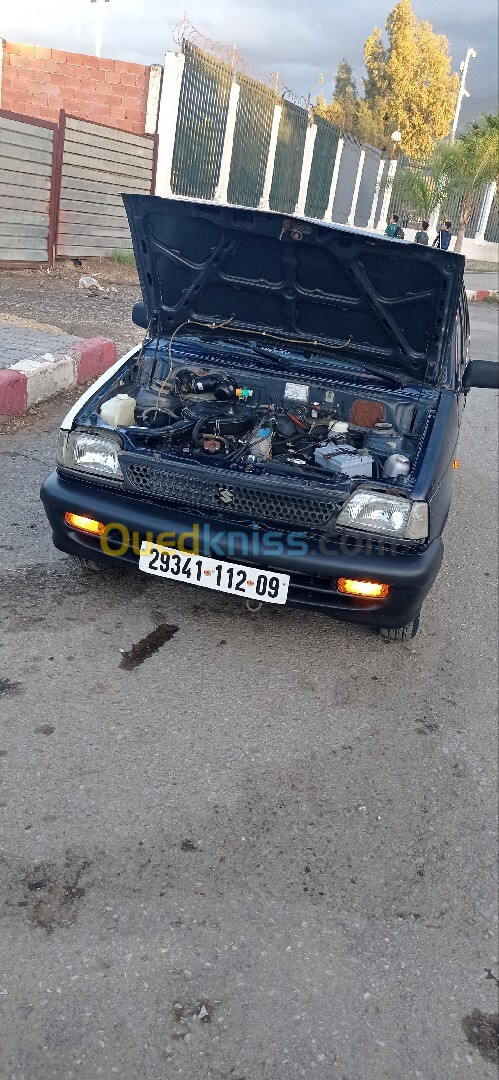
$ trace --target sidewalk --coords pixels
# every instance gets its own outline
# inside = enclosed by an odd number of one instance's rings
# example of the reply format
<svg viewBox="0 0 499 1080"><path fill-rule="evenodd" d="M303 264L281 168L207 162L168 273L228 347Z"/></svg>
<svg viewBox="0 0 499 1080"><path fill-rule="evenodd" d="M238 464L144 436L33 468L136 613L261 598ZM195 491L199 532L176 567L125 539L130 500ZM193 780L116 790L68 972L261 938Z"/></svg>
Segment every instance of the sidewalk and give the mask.
<svg viewBox="0 0 499 1080"><path fill-rule="evenodd" d="M39 357L46 353L52 353L69 348L79 339L75 336L66 334L55 329L47 330L33 329L27 325L23 326L18 324L23 320L14 321L0 314L0 371L15 366L18 362L33 358Z"/></svg>
<svg viewBox="0 0 499 1080"><path fill-rule="evenodd" d="M466 289L473 292L490 291L497 292L499 289L499 269L489 272L465 272L464 279Z"/></svg>
<svg viewBox="0 0 499 1080"><path fill-rule="evenodd" d="M105 372L116 361L116 348L115 343L101 337L82 339L66 334L55 327L38 324L32 321L0 313L0 417L20 414L36 404L51 397L61 391L81 384Z"/></svg>

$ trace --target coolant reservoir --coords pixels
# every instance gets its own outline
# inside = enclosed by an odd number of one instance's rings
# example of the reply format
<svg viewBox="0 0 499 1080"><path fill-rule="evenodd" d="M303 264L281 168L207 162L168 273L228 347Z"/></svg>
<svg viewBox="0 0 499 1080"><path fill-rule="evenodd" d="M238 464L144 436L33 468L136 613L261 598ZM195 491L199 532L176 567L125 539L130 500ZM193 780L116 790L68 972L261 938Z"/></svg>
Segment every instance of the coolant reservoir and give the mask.
<svg viewBox="0 0 499 1080"><path fill-rule="evenodd" d="M118 394L102 404L99 410L99 414L104 421L109 425L113 427L121 426L128 427L133 425L136 400L126 394Z"/></svg>
<svg viewBox="0 0 499 1080"><path fill-rule="evenodd" d="M404 437L396 432L390 423L379 422L365 435L364 442L364 448L371 453L377 454L381 457L387 457L394 454L401 454L404 442Z"/></svg>

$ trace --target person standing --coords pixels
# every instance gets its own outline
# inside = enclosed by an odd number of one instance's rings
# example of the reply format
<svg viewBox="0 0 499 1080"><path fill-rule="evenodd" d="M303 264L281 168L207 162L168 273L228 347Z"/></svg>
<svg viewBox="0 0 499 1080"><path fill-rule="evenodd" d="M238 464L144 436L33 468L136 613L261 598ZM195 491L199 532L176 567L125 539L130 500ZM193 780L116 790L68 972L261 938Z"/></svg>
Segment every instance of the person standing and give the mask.
<svg viewBox="0 0 499 1080"><path fill-rule="evenodd" d="M415 237L415 243L421 245L428 246L429 240L427 231L429 227L429 222L424 220L423 220L421 224L421 228L416 232Z"/></svg>
<svg viewBox="0 0 499 1080"><path fill-rule="evenodd" d="M449 248L451 239L451 230L452 226L450 221L445 221L443 226L439 230L433 244L433 246L442 250L446 250Z"/></svg>
<svg viewBox="0 0 499 1080"><path fill-rule="evenodd" d="M398 223L399 221L399 215L394 212L391 216L390 221L385 230L385 235L390 238L404 239L404 232Z"/></svg>

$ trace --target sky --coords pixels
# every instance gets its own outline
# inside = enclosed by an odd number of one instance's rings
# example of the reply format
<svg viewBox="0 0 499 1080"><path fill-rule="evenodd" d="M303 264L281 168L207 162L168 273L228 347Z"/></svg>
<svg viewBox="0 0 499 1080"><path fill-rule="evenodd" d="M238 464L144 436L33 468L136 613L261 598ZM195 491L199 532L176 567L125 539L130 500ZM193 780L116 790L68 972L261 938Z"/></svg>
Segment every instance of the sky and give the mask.
<svg viewBox="0 0 499 1080"><path fill-rule="evenodd" d="M0 36L8 40L87 53L95 51L96 9L101 5L103 12L102 55L146 64L161 63L165 52L176 48L172 31L187 10L187 18L204 35L221 43L236 44L239 53L247 63L263 73L279 71L281 82L296 94L314 101L320 89L319 78L324 75L324 94L330 99L336 66L344 56L350 61L361 91L363 72L363 42L376 25L382 28L395 0L279 0L213 0L208 4L202 0L183 0L178 4L168 0L95 0L16 0L0 0ZM457 0L412 0L417 18L430 21L435 31L446 35L449 41L454 71L458 69L469 45L474 47L478 57L471 61L467 83L471 98L464 103L462 116L466 119L497 107L498 55L498 21L497 0L485 0L472 4Z"/></svg>

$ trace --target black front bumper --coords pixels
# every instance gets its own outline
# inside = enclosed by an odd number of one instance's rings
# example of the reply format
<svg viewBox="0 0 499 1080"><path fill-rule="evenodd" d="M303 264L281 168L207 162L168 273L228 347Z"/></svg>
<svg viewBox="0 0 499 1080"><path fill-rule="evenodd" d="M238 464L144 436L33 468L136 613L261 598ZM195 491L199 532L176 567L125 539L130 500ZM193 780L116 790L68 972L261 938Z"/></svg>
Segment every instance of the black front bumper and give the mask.
<svg viewBox="0 0 499 1080"><path fill-rule="evenodd" d="M379 554L375 543L370 549L354 542L353 548L328 540L320 542L310 537L306 551L290 548L284 533L280 551L265 552L255 540L258 530L201 515L121 493L117 490L63 476L53 471L42 486L41 497L51 526L55 546L64 552L99 562L128 564L137 568L140 541L167 532L177 535L191 533L195 522L200 530L200 554L290 574L288 603L293 606L353 622L380 627L401 627L414 620L439 571L443 554L443 543L440 536L422 550L410 553L395 550ZM119 523L130 537L130 543L122 554L110 555L103 552L98 538L86 535L66 525L63 514L68 511L94 518L106 524ZM388 596L381 600L358 599L339 593L335 585L339 577L343 577L387 583L390 587ZM209 548L206 529L216 536L216 549ZM120 547L124 531L115 541ZM109 546L114 542L110 533Z"/></svg>

